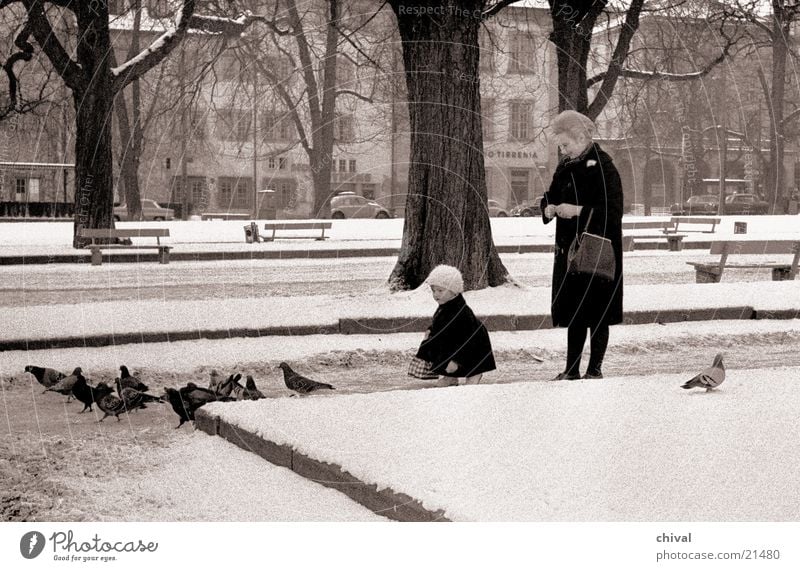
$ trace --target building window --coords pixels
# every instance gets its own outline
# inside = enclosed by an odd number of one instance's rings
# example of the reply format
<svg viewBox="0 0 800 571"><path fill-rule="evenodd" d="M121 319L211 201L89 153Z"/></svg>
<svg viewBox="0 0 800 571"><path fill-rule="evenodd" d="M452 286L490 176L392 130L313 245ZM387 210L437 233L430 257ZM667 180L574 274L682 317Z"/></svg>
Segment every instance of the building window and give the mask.
<svg viewBox="0 0 800 571"><path fill-rule="evenodd" d="M15 182L15 201L20 202L26 202L27 183L27 179L21 178L17 178Z"/></svg>
<svg viewBox="0 0 800 571"><path fill-rule="evenodd" d="M520 141L529 141L533 139L533 103L517 101L509 103L510 109L510 139Z"/></svg>
<svg viewBox="0 0 800 571"><path fill-rule="evenodd" d="M510 35L510 43L509 64L508 69L509 73L531 74L535 72L535 53L532 39L528 34L517 32Z"/></svg>
<svg viewBox="0 0 800 571"><path fill-rule="evenodd" d="M261 126L265 133L264 138L268 140L292 140L296 139L296 132L294 123L292 119L288 114L275 111L268 111L262 114Z"/></svg>
<svg viewBox="0 0 800 571"><path fill-rule="evenodd" d="M279 208L291 208L295 205L296 197L297 182L293 179L289 178L275 178L271 179L264 179L264 186L275 191L275 206Z"/></svg>
<svg viewBox="0 0 800 571"><path fill-rule="evenodd" d="M356 160L354 159L350 159L349 162L349 172L353 173L357 172L356 167Z"/></svg>
<svg viewBox="0 0 800 571"><path fill-rule="evenodd" d="M336 114L334 122L334 140L345 143L354 141L354 117L350 114Z"/></svg>
<svg viewBox="0 0 800 571"><path fill-rule="evenodd" d="M487 141L491 141L495 139L494 120L494 101L490 99L484 99L481 101L482 113L482 121L483 139Z"/></svg>
<svg viewBox="0 0 800 571"><path fill-rule="evenodd" d="M227 110L221 110L218 117L217 128L218 135L220 139L230 141L244 142L249 140L252 113L238 110L229 109Z"/></svg>
<svg viewBox="0 0 800 571"><path fill-rule="evenodd" d="M218 205L225 209L247 209L252 207L252 198L251 179L247 178L243 178L221 177L218 181Z"/></svg>
<svg viewBox="0 0 800 571"><path fill-rule="evenodd" d="M190 139L202 141L206 139L206 112L198 110L190 117Z"/></svg>
<svg viewBox="0 0 800 571"><path fill-rule="evenodd" d="M531 169L512 169L509 174L511 194L510 200L515 204L519 204L530 198L529 190L530 186Z"/></svg>
<svg viewBox="0 0 800 571"><path fill-rule="evenodd" d="M347 161L344 159L340 159L339 162L339 172L346 172L347 170Z"/></svg>

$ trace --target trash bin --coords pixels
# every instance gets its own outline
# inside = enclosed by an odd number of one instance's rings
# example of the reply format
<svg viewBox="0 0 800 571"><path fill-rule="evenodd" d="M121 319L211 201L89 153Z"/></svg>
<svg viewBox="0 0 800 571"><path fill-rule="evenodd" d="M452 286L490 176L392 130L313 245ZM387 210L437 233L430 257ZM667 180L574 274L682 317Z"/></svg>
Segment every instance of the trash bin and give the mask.
<svg viewBox="0 0 800 571"><path fill-rule="evenodd" d="M745 222L735 221L734 224L734 234L746 234L747 232L747 223Z"/></svg>
<svg viewBox="0 0 800 571"><path fill-rule="evenodd" d="M252 243L258 241L257 236L258 232L257 225L253 222L244 226L245 238L246 243Z"/></svg>

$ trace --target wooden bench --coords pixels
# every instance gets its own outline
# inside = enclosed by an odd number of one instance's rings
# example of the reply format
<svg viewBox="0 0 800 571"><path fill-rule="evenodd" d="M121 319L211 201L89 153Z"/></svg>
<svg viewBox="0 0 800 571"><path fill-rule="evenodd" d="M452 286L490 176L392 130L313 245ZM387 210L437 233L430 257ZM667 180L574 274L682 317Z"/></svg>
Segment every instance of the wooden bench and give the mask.
<svg viewBox="0 0 800 571"><path fill-rule="evenodd" d="M160 243L160 238L170 236L169 229L165 228L136 228L114 229L104 228L100 229L78 228L78 237L91 239L91 243L84 247L91 249L91 265L102 265L102 250L121 249L156 249L158 253L158 261L162 264L168 264L171 247ZM122 239L141 238L156 238L156 244L139 245L112 243L117 240ZM98 242L99 240L113 242L108 243Z"/></svg>
<svg viewBox="0 0 800 571"><path fill-rule="evenodd" d="M216 219L223 220L243 220L252 218L252 214L248 213L219 213L207 212L201 214L201 220L212 220Z"/></svg>
<svg viewBox="0 0 800 571"><path fill-rule="evenodd" d="M794 280L798 271L798 261L800 261L800 240L726 240L712 242L710 251L710 255L720 255L719 263L686 262L696 268L696 283L719 283L725 268L738 268L751 269L772 268L772 281ZM729 262L729 256L740 255L755 255L794 254L791 263L770 261L760 262Z"/></svg>
<svg viewBox="0 0 800 571"><path fill-rule="evenodd" d="M714 233L717 225L721 222L721 218L715 217L679 216L675 216L670 219L669 223L673 226L668 232L678 232L680 225L685 227L680 229L684 232L691 232ZM689 226L687 229L685 226Z"/></svg>
<svg viewBox="0 0 800 571"><path fill-rule="evenodd" d="M670 251L680 251L683 247L682 241L686 234L678 234L675 230L675 226L671 221L663 220L661 221L652 221L622 222L622 232L632 230L660 230L660 233L644 234L631 234L623 235L623 251L633 251L635 247L634 240L643 240L666 239Z"/></svg>
<svg viewBox="0 0 800 571"><path fill-rule="evenodd" d="M287 239L314 238L317 240L324 240L328 238L325 234L325 230L332 228L332 223L329 221L314 220L310 221L285 220L270 222L265 223L264 230L272 230L272 236L262 238L265 241L274 241L277 231L294 231L298 230L321 231L319 236L306 234L300 235L294 234L280 237Z"/></svg>

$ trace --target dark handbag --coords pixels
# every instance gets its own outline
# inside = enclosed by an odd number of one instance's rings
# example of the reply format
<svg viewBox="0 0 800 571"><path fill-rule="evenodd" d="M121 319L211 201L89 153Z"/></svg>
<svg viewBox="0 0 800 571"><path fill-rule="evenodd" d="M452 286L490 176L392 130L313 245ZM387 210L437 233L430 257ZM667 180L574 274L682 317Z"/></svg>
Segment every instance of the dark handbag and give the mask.
<svg viewBox="0 0 800 571"><path fill-rule="evenodd" d="M615 279L615 256L611 240L601 236L584 231L574 239L570 247L568 254L567 269L568 273L573 273L589 275L611 281ZM593 212L591 212L585 224L587 229Z"/></svg>
<svg viewBox="0 0 800 571"><path fill-rule="evenodd" d="M409 364L408 375L420 379L438 379L439 375L433 372L432 368L432 364L416 356L414 356Z"/></svg>

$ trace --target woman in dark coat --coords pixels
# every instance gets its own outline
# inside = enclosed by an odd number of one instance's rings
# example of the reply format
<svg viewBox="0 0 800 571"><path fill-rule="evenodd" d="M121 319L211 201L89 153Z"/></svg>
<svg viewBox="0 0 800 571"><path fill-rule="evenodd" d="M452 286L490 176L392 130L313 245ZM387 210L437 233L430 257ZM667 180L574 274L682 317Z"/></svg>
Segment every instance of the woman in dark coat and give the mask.
<svg viewBox="0 0 800 571"><path fill-rule="evenodd" d="M594 124L589 118L575 111L564 111L555 118L553 129L562 157L556 169L550 186L541 201L542 216L545 224L556 218L556 247L553 271L551 306L553 326L568 328L568 343L566 369L553 380L580 378L579 367L588 329L591 333L590 342L591 353L587 371L583 378L603 378L601 369L609 338L609 326L622 322L623 282L622 229L623 194L620 178L611 158L592 139ZM614 280L606 280L599 277L567 272L567 259L570 246L575 237L585 231L611 239L616 261Z"/></svg>

